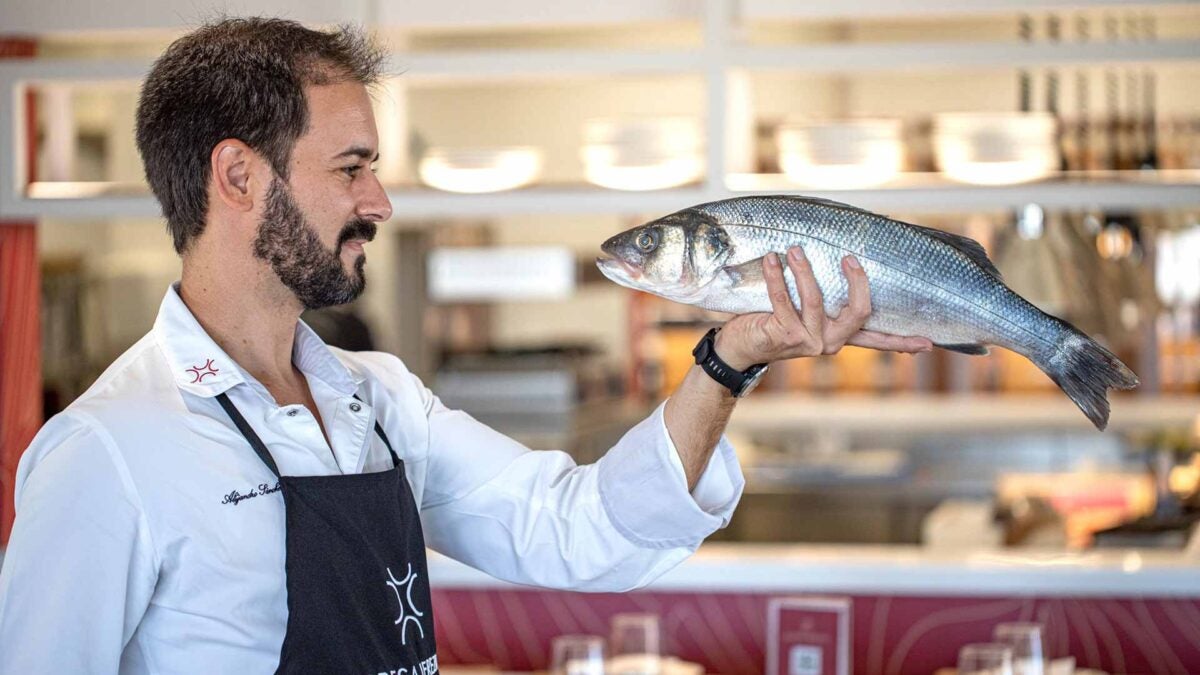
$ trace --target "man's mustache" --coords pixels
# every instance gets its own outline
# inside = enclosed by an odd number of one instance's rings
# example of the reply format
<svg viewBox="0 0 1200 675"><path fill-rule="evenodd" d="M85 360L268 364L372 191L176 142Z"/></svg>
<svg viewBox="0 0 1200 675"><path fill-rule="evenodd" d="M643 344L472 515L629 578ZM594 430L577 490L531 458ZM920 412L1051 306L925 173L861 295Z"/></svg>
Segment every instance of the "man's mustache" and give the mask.
<svg viewBox="0 0 1200 675"><path fill-rule="evenodd" d="M342 246L345 242L356 239L360 239L369 242L373 240L377 232L377 225L371 221L361 220L356 220L346 225L338 236L337 250L340 252Z"/></svg>

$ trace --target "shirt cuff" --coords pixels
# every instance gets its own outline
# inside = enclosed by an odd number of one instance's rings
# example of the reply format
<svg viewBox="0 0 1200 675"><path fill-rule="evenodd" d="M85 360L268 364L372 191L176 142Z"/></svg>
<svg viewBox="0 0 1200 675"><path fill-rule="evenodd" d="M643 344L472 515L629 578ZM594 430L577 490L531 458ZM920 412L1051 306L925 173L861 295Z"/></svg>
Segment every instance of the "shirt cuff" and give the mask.
<svg viewBox="0 0 1200 675"><path fill-rule="evenodd" d="M744 489L745 481L732 446L723 434L693 492L689 493L681 460L667 430L663 416L665 401L647 418L630 430L599 462L599 491L605 511L620 533L635 544L649 548L697 547L707 536L727 525Z"/></svg>

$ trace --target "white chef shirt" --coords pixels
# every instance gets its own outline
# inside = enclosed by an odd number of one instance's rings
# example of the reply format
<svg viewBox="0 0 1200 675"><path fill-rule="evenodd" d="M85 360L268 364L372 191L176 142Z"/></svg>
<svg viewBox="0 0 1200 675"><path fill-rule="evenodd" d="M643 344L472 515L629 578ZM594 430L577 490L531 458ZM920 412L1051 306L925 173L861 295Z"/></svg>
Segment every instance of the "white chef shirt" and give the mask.
<svg viewBox="0 0 1200 675"><path fill-rule="evenodd" d="M266 673L276 669L287 622L284 508L275 479L214 399L224 391L269 448L282 474L303 476L390 470L390 454L372 429L377 419L405 465L428 547L509 582L590 591L622 591L646 584L690 555L706 536L727 524L745 484L731 446L723 437L696 488L689 494L680 460L665 428L661 405L593 465L578 466L562 451L532 451L458 411L447 409L395 356L377 352L349 352L329 347L301 321L296 328L293 362L304 373L332 443L327 443L314 416L302 405L279 406L264 387L234 363L204 331L178 295L177 284L168 289L153 329L108 368L87 392L43 427L19 462L16 486L16 520L0 576L0 673Z"/></svg>

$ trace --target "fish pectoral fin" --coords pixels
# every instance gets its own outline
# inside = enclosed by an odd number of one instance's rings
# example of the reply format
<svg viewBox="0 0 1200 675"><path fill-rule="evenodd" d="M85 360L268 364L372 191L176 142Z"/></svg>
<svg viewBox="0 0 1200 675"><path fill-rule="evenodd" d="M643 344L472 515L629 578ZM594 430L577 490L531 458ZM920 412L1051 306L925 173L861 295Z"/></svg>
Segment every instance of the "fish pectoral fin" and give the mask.
<svg viewBox="0 0 1200 675"><path fill-rule="evenodd" d="M757 258L738 265L723 266L722 271L729 279L731 288L735 288L743 286L748 286L765 283L765 279L763 275L762 258Z"/></svg>
<svg viewBox="0 0 1200 675"><path fill-rule="evenodd" d="M937 344L936 346L946 350L969 355L975 355L980 356L989 354L990 352L988 347L984 345L975 343L968 343L964 344Z"/></svg>

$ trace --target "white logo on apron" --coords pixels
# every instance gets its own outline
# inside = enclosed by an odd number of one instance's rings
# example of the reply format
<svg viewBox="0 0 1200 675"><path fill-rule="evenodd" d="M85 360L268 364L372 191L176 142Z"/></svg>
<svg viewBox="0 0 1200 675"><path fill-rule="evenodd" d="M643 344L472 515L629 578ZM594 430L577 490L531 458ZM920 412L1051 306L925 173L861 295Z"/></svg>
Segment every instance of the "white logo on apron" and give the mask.
<svg viewBox="0 0 1200 675"><path fill-rule="evenodd" d="M408 572L402 580L396 580L390 569L386 567L390 581L384 582L393 590L396 595L400 610L400 616L393 622L401 626L401 636L402 644L406 644L406 629L409 621L415 622L421 638L425 637L419 617L423 617L423 613L416 609L411 596L413 584L418 576L412 572L411 564L408 564ZM402 597L400 590L401 585L405 587L405 592ZM406 615L406 606L409 611Z"/></svg>

